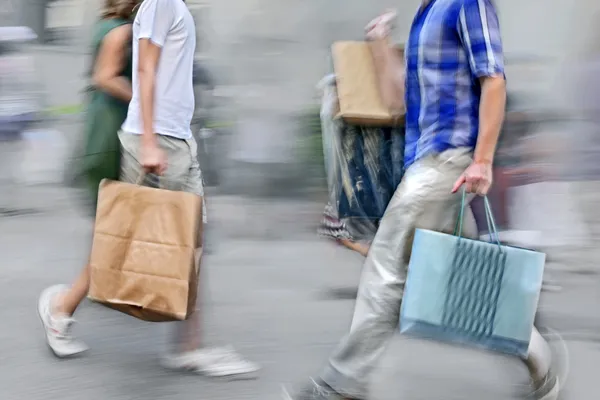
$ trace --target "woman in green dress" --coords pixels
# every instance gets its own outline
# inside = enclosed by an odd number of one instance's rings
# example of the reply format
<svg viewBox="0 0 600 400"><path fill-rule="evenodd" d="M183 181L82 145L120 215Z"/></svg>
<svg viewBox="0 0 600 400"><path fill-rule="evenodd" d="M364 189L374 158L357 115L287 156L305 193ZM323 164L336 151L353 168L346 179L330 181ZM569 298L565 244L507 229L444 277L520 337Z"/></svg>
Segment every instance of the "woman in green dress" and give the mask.
<svg viewBox="0 0 600 400"><path fill-rule="evenodd" d="M120 168L120 144L118 138L118 132L127 115L128 105L132 97L131 79L132 73L131 52L132 16L136 7L140 0L105 0L101 17L95 26L92 40L93 56L90 71L91 84L88 90L85 136L85 147L81 174L95 209L100 181L104 179L118 180Z"/></svg>
<svg viewBox="0 0 600 400"><path fill-rule="evenodd" d="M139 0L105 0L101 18L96 25L93 37L93 57L90 72L91 86L88 92L85 136L85 149L81 165L81 175L86 187L94 200L94 206L97 200L98 187L102 179L118 179L120 170L120 147L118 132L127 115L128 105L132 97L131 76L132 72L131 59L132 15ZM51 306L51 313L55 313L71 315L76 306L88 294L90 269L85 267L70 289L58 294ZM88 349L84 343L74 341L68 342L68 346L61 346L60 341L54 344L55 354L60 357L74 356ZM69 325L62 328L67 334L72 322L72 318L62 319Z"/></svg>

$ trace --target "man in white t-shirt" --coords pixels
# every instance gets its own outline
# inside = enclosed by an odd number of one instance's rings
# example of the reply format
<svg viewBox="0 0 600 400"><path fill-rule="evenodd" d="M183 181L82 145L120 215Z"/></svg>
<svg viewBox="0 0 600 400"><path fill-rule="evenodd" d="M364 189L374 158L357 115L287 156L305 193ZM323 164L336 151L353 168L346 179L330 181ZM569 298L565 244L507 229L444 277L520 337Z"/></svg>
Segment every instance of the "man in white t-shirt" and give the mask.
<svg viewBox="0 0 600 400"><path fill-rule="evenodd" d="M133 63L132 96L126 120L119 135L122 147L121 180L127 182L136 182L142 173L152 177L160 176L160 180L147 180L147 184L160 184L161 188L190 192L204 196L201 172L197 160L196 143L189 128L194 110L193 71L196 37L194 20L183 0L143 0L133 24ZM69 357L87 350L86 345L70 336L70 328L73 322L72 315L89 290L89 271L87 267L72 287L55 286L43 291L39 301L39 313L44 325L48 344L57 357ZM229 348L219 349L199 349L199 321L196 312L188 320L179 324L181 328L177 335L177 347L174 355L165 359L165 366L177 369L191 370L210 376L227 376L253 373L259 369L256 365L243 359Z"/></svg>

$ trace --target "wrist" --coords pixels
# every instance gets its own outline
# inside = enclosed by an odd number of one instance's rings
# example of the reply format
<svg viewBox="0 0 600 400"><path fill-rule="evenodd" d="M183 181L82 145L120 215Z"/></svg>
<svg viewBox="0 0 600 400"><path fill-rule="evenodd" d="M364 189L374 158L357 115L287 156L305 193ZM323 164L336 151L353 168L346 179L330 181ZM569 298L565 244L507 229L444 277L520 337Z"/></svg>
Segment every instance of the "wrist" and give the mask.
<svg viewBox="0 0 600 400"><path fill-rule="evenodd" d="M142 135L142 144L144 147L155 146L156 146L156 141L155 134L153 133L144 132Z"/></svg>
<svg viewBox="0 0 600 400"><path fill-rule="evenodd" d="M473 161L476 165L477 164L488 166L492 166L493 162L493 158L487 157L478 157L476 156Z"/></svg>
<svg viewBox="0 0 600 400"><path fill-rule="evenodd" d="M477 164L484 165L492 165L494 160L495 149L490 151L489 146L482 146L482 144L478 143L478 146L476 146L473 157L473 162Z"/></svg>

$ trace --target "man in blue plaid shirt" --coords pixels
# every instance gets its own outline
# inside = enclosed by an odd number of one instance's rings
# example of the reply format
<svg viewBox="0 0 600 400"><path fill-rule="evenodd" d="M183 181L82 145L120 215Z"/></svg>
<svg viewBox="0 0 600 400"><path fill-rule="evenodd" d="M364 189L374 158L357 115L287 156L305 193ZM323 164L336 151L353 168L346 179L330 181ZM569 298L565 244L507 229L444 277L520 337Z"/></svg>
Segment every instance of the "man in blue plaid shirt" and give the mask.
<svg viewBox="0 0 600 400"><path fill-rule="evenodd" d="M490 0L424 0L413 21L405 51L406 71L405 83L406 125L405 175L385 213L364 265L350 332L335 349L322 375L296 396L294 400L366 399L372 374L392 335L398 328L401 301L415 227L451 233L460 208L461 194L456 192L464 185L468 193L485 195L491 186L493 158L504 116L506 95L502 43L496 9ZM558 381L550 372L550 350L542 336L534 329L527 363L536 389L536 399L553 400L558 396ZM385 37L386 25L392 19L385 14L370 25L371 32L379 31L376 37ZM473 237L476 233L473 216L469 208L466 223ZM285 398L293 398L285 391Z"/></svg>

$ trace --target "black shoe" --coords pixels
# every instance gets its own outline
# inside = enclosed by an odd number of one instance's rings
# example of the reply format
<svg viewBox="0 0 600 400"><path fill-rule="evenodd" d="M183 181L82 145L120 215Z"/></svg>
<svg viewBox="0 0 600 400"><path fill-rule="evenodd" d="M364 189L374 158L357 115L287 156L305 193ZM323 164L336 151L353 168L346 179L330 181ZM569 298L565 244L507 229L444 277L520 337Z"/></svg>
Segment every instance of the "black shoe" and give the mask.
<svg viewBox="0 0 600 400"><path fill-rule="evenodd" d="M294 395L290 394L284 386L283 390L283 400L347 400L347 398L338 393L322 381L316 381L312 378L310 384L306 385L304 388Z"/></svg>

